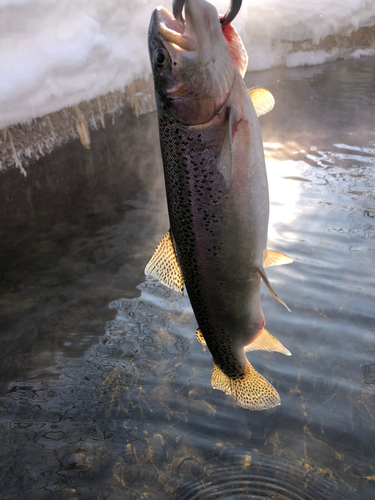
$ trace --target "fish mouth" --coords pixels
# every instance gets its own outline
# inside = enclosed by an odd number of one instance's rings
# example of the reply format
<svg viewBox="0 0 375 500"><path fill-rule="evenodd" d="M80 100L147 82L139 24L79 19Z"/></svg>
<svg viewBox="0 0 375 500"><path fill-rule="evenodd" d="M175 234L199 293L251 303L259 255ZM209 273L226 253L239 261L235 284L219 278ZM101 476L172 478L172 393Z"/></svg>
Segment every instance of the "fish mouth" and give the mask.
<svg viewBox="0 0 375 500"><path fill-rule="evenodd" d="M231 0L230 7L224 16L219 17L215 8L210 3L205 0L173 0L172 14L161 6L157 7L154 11L151 19L149 35L154 35L153 38L160 36L168 43L173 44L174 48L191 52L196 51L198 46L203 47L210 43L209 28L207 17L216 17L222 26L226 26L235 18L239 11L243 0ZM183 10L185 7L185 19L183 16Z"/></svg>
<svg viewBox="0 0 375 500"><path fill-rule="evenodd" d="M175 48L190 51L188 52L197 50L197 45L191 36L186 35L184 32L184 28L173 16L168 10L160 6L154 10L152 15L149 34L154 39L160 36L167 42L171 43Z"/></svg>
<svg viewBox="0 0 375 500"><path fill-rule="evenodd" d="M222 107L228 97L234 75L233 59L222 28L228 17L233 18L233 8L221 19L215 6L207 0L173 0L173 14L161 6L157 7L152 13L148 35L150 59L154 76L154 86L158 101L160 117L166 113L185 124L196 125L210 122L214 116ZM231 0L236 6L241 0Z"/></svg>

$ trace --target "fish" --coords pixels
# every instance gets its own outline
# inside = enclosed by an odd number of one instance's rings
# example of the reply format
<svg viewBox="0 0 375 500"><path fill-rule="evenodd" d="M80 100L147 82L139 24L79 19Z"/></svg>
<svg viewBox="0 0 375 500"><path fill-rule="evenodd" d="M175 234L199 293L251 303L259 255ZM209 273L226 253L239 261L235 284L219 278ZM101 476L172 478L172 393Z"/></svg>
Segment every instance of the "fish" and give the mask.
<svg viewBox="0 0 375 500"><path fill-rule="evenodd" d="M226 14L220 17L215 6L206 0L175 0L171 12L161 6L153 10L148 31L149 54L152 68L170 227L145 268L145 274L152 276L168 287L183 295L186 288L198 324L197 339L208 347L213 359L212 387L232 396L238 405L249 410L264 410L280 405L280 397L275 389L248 361L246 353L255 350L275 351L287 355L292 354L265 329L265 321L260 302L260 288L262 280L276 299L289 309L273 289L265 273L266 267L294 262L291 258L280 252L267 249L267 236L269 212L269 198L263 146L258 117L272 109L275 101L271 93L260 86L247 90L243 78L247 68L248 56L241 39L232 23L241 7L241 0L233 0Z"/></svg>

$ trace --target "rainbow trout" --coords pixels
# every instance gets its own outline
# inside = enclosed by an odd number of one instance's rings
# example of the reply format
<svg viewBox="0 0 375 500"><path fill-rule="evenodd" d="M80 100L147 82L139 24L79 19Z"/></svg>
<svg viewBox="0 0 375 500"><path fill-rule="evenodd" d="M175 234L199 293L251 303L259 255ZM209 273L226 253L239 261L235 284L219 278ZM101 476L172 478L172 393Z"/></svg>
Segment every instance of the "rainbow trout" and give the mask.
<svg viewBox="0 0 375 500"><path fill-rule="evenodd" d="M215 7L205 0L174 0L172 14L162 7L155 9L152 15L148 34L150 56L153 73L170 224L170 229L157 248L144 272L159 279L165 285L183 294L185 284L198 324L197 339L207 346L213 358L212 386L233 396L238 405L251 410L268 409L280 404L278 392L251 366L245 352L255 350L277 351L290 356L289 351L264 328L265 322L260 302L260 284L262 279L273 295L285 305L272 289L264 270L268 266L289 263L293 260L279 252L267 250L267 233L269 213L268 188L262 140L257 116L271 110L274 104L273 96L263 88L246 89L243 79L247 66L247 53L238 34L231 24L241 5L241 0L234 0L225 16L220 18Z"/></svg>

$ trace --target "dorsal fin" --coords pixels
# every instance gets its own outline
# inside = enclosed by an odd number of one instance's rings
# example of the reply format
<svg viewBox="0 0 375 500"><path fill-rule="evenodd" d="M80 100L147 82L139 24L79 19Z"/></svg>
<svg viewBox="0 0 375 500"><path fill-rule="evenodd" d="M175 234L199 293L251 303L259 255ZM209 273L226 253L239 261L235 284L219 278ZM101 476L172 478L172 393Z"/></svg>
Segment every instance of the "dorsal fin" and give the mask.
<svg viewBox="0 0 375 500"><path fill-rule="evenodd" d="M184 295L184 282L181 270L178 263L173 244L170 232L170 230L163 238L156 249L152 257L145 268L145 275L151 275L159 280L164 285L178 292L182 295Z"/></svg>
<svg viewBox="0 0 375 500"><path fill-rule="evenodd" d="M231 52L233 58L242 77L244 77L247 69L248 61L248 57L247 52L239 35L230 22L228 25L222 27L222 31L224 36L228 42Z"/></svg>
<svg viewBox="0 0 375 500"><path fill-rule="evenodd" d="M206 342L200 329L198 328L196 331L196 337L199 342L203 345L206 345Z"/></svg>

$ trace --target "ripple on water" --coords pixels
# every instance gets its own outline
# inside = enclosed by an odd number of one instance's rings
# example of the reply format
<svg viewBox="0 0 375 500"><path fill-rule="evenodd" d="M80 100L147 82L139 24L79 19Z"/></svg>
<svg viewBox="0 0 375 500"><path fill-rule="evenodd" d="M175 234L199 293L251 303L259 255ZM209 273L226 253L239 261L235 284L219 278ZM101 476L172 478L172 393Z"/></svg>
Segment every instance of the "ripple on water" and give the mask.
<svg viewBox="0 0 375 500"><path fill-rule="evenodd" d="M192 481L180 486L173 500L182 500L229 499L233 498L258 500L262 499L277 500L318 500L325 499L340 500L357 499L356 494L348 491L346 487L340 484L325 471L320 474L314 474L311 467L303 468L297 468L285 461L272 459L259 455L244 455L239 454L230 461L237 464L224 467L218 467L212 466L210 472L207 471L207 481L198 483Z"/></svg>

